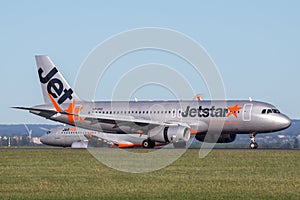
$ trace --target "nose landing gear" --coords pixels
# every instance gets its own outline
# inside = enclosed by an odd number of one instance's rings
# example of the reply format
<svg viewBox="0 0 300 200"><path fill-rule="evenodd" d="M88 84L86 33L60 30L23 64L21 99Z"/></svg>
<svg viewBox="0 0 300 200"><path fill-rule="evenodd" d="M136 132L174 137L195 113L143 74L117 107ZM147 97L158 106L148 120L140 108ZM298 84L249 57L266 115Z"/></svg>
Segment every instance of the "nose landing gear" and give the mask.
<svg viewBox="0 0 300 200"><path fill-rule="evenodd" d="M250 148L253 149L257 149L258 147L258 145L255 141L255 139L256 133L250 133Z"/></svg>

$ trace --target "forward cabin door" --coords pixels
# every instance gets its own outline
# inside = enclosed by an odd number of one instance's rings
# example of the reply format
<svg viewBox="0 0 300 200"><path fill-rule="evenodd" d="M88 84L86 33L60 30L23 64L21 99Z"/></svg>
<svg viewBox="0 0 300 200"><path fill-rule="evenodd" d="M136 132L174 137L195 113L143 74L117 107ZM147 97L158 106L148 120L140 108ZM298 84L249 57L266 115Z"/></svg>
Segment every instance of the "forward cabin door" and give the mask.
<svg viewBox="0 0 300 200"><path fill-rule="evenodd" d="M251 121L251 111L252 113L253 104L249 103L245 104L244 103L243 110L243 121Z"/></svg>

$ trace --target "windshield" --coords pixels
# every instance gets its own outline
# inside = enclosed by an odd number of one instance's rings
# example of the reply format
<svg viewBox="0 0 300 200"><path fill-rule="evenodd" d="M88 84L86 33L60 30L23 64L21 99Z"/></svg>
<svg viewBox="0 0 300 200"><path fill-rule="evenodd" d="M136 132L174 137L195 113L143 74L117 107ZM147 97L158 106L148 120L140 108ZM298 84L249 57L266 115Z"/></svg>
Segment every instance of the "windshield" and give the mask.
<svg viewBox="0 0 300 200"><path fill-rule="evenodd" d="M263 114L267 114L274 113L278 114L281 112L277 109L272 109L268 108L270 109L263 109L261 113Z"/></svg>

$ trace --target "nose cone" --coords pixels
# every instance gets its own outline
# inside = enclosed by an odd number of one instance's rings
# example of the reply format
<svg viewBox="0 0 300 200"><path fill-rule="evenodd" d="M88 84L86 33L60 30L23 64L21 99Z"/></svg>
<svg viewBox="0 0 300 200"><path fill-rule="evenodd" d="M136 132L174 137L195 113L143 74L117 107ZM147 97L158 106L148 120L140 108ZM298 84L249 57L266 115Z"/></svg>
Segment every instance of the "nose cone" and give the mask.
<svg viewBox="0 0 300 200"><path fill-rule="evenodd" d="M281 117L277 119L277 122L279 126L279 130L280 129L282 130L287 128L290 127L292 121L287 117L287 116L283 115Z"/></svg>
<svg viewBox="0 0 300 200"><path fill-rule="evenodd" d="M48 143L46 142L47 138L46 137L48 136L44 135L40 137L40 141L44 144Z"/></svg>

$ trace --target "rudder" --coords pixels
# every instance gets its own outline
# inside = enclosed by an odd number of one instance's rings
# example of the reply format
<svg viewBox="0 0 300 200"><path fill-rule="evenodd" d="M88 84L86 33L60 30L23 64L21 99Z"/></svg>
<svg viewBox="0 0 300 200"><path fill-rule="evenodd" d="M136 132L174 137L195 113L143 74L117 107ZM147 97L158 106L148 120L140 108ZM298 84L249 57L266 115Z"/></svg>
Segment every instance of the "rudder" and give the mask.
<svg viewBox="0 0 300 200"><path fill-rule="evenodd" d="M50 94L56 102L60 105L63 103L70 103L74 100L79 101L81 101L77 95L74 92L70 86L56 67L49 57L44 55L38 55L36 56L35 57L36 63L38 70L38 74L41 85L43 95L45 104L49 104L52 103L50 98L49 97Z"/></svg>

